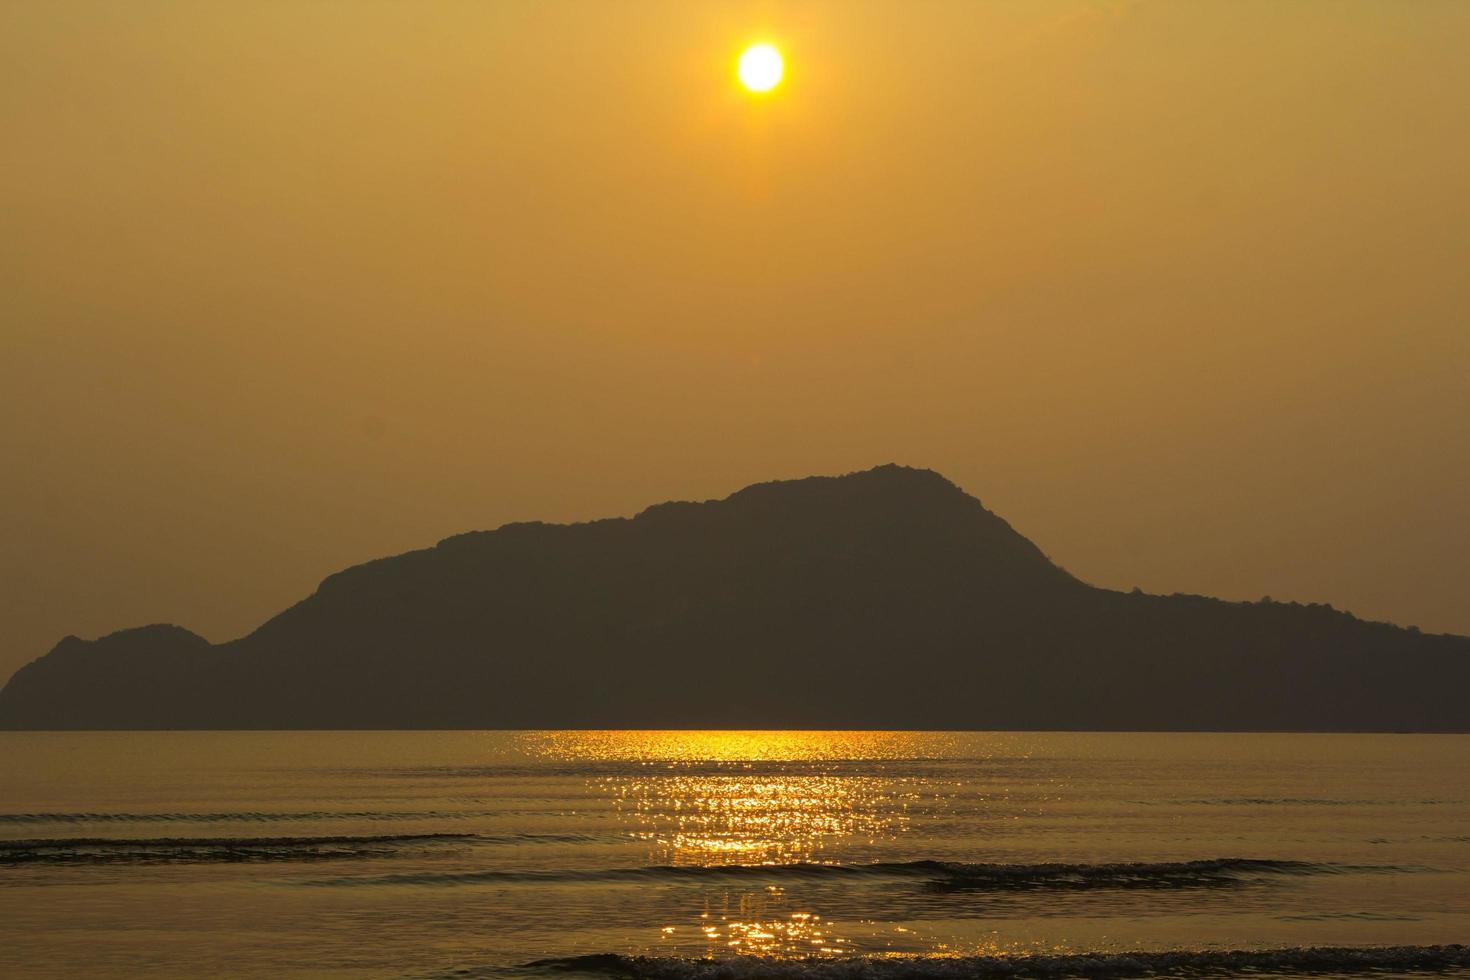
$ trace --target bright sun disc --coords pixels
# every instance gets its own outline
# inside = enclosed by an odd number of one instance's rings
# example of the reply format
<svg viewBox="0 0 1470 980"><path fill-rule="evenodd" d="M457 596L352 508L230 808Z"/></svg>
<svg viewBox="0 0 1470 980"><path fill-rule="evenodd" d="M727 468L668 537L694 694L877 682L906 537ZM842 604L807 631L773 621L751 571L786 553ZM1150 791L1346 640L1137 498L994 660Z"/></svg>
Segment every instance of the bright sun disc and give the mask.
<svg viewBox="0 0 1470 980"><path fill-rule="evenodd" d="M767 92L774 88L781 80L784 70L784 63L780 52L770 44L756 44L746 49L741 55L738 65L738 75L743 85L748 89L755 92Z"/></svg>

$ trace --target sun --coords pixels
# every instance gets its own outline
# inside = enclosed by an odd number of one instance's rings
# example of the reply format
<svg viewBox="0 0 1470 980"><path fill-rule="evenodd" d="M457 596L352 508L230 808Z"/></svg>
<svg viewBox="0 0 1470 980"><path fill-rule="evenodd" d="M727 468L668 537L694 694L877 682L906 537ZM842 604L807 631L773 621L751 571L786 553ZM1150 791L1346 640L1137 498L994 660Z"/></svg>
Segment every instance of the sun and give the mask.
<svg viewBox="0 0 1470 980"><path fill-rule="evenodd" d="M737 70L740 81L750 91L759 93L768 92L779 84L784 73L784 61L780 52L771 44L761 43L746 48L740 56Z"/></svg>

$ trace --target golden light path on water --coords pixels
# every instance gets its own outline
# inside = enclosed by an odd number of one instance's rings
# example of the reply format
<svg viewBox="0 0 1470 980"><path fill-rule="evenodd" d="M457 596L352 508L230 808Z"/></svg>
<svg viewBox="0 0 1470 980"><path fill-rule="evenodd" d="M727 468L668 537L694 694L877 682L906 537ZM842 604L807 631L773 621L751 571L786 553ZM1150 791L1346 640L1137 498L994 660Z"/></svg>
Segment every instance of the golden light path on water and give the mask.
<svg viewBox="0 0 1470 980"><path fill-rule="evenodd" d="M649 842L651 862L685 867L825 863L824 850L839 843L893 841L909 829L908 807L920 801L920 785L932 801L935 780L907 774L907 766L888 773L886 763L941 760L954 749L954 737L945 733L781 731L562 731L523 733L523 748L533 755L562 761L628 763L635 771L590 777L590 784L611 799L633 838ZM719 899L707 899L697 927L706 943L753 955L777 956L842 954L854 948L815 911L789 905L784 887L770 885L725 890ZM661 930L671 940L691 926L672 923ZM1008 744L1008 736L998 735L997 752Z"/></svg>
<svg viewBox="0 0 1470 980"><path fill-rule="evenodd" d="M517 980L553 974L599 976L805 977L908 976L914 967L870 958L1082 956L1041 971L1210 971L1223 951L1268 952L1267 961L1231 962L1230 976L1363 976L1367 966L1348 946L1397 949L1379 975L1394 975L1470 935L1470 737L1290 734L487 732L314 732L0 733L0 976L456 976ZM924 966L931 975L1030 970L1009 961Z"/></svg>

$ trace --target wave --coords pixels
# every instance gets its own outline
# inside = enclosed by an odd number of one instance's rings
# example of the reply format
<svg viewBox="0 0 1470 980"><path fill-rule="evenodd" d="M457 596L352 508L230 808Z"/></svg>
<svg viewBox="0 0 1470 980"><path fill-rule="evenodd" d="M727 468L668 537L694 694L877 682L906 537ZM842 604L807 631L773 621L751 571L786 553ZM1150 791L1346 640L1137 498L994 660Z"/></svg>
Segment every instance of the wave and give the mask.
<svg viewBox="0 0 1470 980"><path fill-rule="evenodd" d="M690 959L604 954L541 960L526 964L522 969L535 972L647 980L917 980L959 980L963 978L1120 978L1174 976L1277 974L1340 974L1438 970L1470 966L1470 945L1355 947L1296 947L1262 950L1200 950L1042 955L926 957L898 956L779 960L751 956L716 959Z"/></svg>
<svg viewBox="0 0 1470 980"><path fill-rule="evenodd" d="M1362 911L1339 911L1333 912L1281 914L1274 917L1281 921L1325 922L1338 921L1389 922L1413 922L1424 921L1421 916L1388 912Z"/></svg>
<svg viewBox="0 0 1470 980"><path fill-rule="evenodd" d="M1057 890L1099 888L1188 888L1236 884L1268 876L1322 874L1361 870L1393 872L1390 866L1362 868L1291 861L1237 858L1221 858L1179 862L1095 864L975 864L925 860L899 863L845 864L802 863L759 865L661 866L582 870L484 870L446 873L418 872L321 880L302 883L313 886L362 885L411 885L438 886L514 882L567 883L597 881L759 880L764 881L871 878L906 879L935 888L987 890Z"/></svg>
<svg viewBox="0 0 1470 980"><path fill-rule="evenodd" d="M115 838L87 838L0 840L0 866L28 865L226 863L320 860L387 857L426 847L474 843L474 835L438 834L402 834L367 836L264 837L127 839Z"/></svg>

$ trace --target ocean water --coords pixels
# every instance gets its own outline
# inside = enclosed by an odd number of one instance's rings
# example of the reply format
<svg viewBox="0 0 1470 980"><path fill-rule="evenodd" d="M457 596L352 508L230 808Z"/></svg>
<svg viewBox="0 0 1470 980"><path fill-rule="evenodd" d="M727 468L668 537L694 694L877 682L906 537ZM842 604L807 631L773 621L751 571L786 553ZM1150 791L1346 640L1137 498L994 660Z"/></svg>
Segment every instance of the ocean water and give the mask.
<svg viewBox="0 0 1470 980"><path fill-rule="evenodd" d="M359 732L349 733L0 733L0 976L600 977L1209 976L1469 975L1470 911L1470 736L838 732Z"/></svg>

